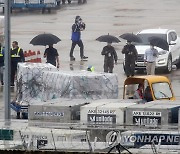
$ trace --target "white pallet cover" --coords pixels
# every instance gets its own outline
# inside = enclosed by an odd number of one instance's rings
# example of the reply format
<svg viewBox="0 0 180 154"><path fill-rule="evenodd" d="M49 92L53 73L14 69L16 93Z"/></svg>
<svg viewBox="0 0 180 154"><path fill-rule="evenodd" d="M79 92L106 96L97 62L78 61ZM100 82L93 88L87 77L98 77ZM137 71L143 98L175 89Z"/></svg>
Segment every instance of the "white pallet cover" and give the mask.
<svg viewBox="0 0 180 154"><path fill-rule="evenodd" d="M116 74L104 73L95 72L83 71L60 71L56 72L44 72L43 75L43 80L44 86L43 97L42 95L43 100L48 100L54 98L60 98L83 99L103 99L101 98L108 99L113 99L118 98L118 79Z"/></svg>
<svg viewBox="0 0 180 154"><path fill-rule="evenodd" d="M42 92L44 87L43 86L42 77L44 72L47 71L56 71L57 69L56 67L48 63L18 63L17 78L17 100L20 101L29 103L30 101L34 99L41 100L41 95L40 95Z"/></svg>

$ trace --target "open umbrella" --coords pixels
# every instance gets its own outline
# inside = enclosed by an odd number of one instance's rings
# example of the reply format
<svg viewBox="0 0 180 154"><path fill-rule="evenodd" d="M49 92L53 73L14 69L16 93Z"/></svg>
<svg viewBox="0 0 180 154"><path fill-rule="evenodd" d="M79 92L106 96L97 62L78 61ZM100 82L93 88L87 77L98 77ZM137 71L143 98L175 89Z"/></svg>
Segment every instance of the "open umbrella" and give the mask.
<svg viewBox="0 0 180 154"><path fill-rule="evenodd" d="M30 44L35 45L43 45L43 46L55 44L59 42L60 41L61 41L58 37L52 34L48 33L43 33L45 34L40 34L34 37L30 42Z"/></svg>
<svg viewBox="0 0 180 154"><path fill-rule="evenodd" d="M142 41L140 37L132 33L125 33L119 36L119 37L128 41L133 42L141 43Z"/></svg>
<svg viewBox="0 0 180 154"><path fill-rule="evenodd" d="M149 41L152 45L156 46L165 50L169 50L169 46L166 40L165 40L161 38L157 37L153 36L155 37L151 37L150 36Z"/></svg>
<svg viewBox="0 0 180 154"><path fill-rule="evenodd" d="M109 35L103 35L97 38L96 40L101 42L105 42L118 43L121 41L116 37L108 34Z"/></svg>

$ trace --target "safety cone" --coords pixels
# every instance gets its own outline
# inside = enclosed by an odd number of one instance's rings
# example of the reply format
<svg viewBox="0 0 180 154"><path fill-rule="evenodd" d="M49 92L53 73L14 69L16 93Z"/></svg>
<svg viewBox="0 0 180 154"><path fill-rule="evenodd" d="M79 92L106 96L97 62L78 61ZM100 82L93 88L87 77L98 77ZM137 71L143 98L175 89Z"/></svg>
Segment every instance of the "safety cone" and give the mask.
<svg viewBox="0 0 180 154"><path fill-rule="evenodd" d="M24 53L25 63L27 60L27 51L24 51Z"/></svg>
<svg viewBox="0 0 180 154"><path fill-rule="evenodd" d="M32 62L32 51L30 50L27 52L29 53L28 62Z"/></svg>
<svg viewBox="0 0 180 154"><path fill-rule="evenodd" d="M32 58L31 62L36 63L37 62L36 53L34 50L32 53Z"/></svg>
<svg viewBox="0 0 180 154"><path fill-rule="evenodd" d="M37 63L42 63L40 50L38 50L37 53Z"/></svg>
<svg viewBox="0 0 180 154"><path fill-rule="evenodd" d="M30 52L32 51L29 50L26 55L26 62L30 62Z"/></svg>

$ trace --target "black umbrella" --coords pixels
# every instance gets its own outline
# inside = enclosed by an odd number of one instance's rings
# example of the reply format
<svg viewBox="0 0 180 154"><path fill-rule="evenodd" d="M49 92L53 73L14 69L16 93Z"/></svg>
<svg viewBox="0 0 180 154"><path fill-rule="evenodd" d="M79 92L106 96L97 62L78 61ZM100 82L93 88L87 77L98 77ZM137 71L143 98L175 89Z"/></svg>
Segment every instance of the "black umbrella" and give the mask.
<svg viewBox="0 0 180 154"><path fill-rule="evenodd" d="M169 46L166 40L165 40L161 38L157 37L153 36L155 37L150 37L149 40L150 44L151 44L160 48L164 49L165 50L169 50Z"/></svg>
<svg viewBox="0 0 180 154"><path fill-rule="evenodd" d="M109 35L103 35L97 38L96 40L102 42L106 42L115 43L119 43L120 41L117 37L113 36L108 34Z"/></svg>
<svg viewBox="0 0 180 154"><path fill-rule="evenodd" d="M60 41L61 41L58 37L52 34L48 33L43 33L45 34L40 34L33 38L30 42L30 44L35 45L43 45L43 46L56 44L57 43Z"/></svg>
<svg viewBox="0 0 180 154"><path fill-rule="evenodd" d="M142 41L140 37L132 33L125 33L119 36L119 37L128 41L133 42L141 43Z"/></svg>

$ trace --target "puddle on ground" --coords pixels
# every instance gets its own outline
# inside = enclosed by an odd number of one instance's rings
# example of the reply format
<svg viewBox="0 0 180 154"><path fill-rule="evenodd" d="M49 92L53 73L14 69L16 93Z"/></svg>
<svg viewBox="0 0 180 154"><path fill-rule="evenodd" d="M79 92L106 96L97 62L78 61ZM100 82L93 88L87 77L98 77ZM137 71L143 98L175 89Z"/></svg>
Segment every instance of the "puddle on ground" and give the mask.
<svg viewBox="0 0 180 154"><path fill-rule="evenodd" d="M116 11L121 12L119 11L128 12L138 12L147 10L149 9L116 9Z"/></svg>
<svg viewBox="0 0 180 154"><path fill-rule="evenodd" d="M120 15L122 16L113 16L116 18L144 18L144 16L126 16Z"/></svg>
<svg viewBox="0 0 180 154"><path fill-rule="evenodd" d="M115 26L135 26L136 25L136 26L140 24L135 24L126 23L122 23L120 24L116 23L112 25Z"/></svg>

